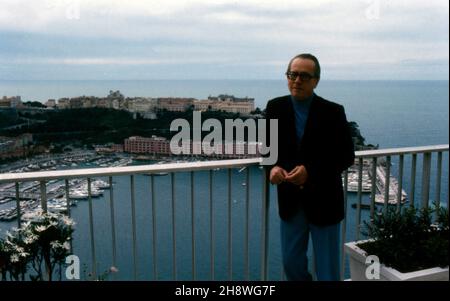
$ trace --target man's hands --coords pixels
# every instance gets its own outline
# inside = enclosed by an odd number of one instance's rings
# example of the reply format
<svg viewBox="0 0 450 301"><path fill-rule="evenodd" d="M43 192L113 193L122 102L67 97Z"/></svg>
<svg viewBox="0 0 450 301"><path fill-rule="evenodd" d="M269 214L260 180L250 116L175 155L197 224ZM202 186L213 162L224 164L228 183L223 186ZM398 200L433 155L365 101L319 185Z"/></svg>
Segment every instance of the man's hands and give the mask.
<svg viewBox="0 0 450 301"><path fill-rule="evenodd" d="M308 176L306 169L303 165L299 165L301 166L297 166L292 170L288 173L287 171L282 168L278 166L273 167L270 172L270 182L273 184L279 184L282 182L286 181L294 184L300 186L300 188L303 188L303 186L307 180Z"/></svg>
<svg viewBox="0 0 450 301"><path fill-rule="evenodd" d="M288 175L287 171L282 168L278 166L275 166L271 169L270 174L270 182L277 185L284 181L285 181L285 179Z"/></svg>
<svg viewBox="0 0 450 301"><path fill-rule="evenodd" d="M308 176L308 174L304 165L299 165L301 166L297 166L292 170L291 171L285 179L287 181L300 186L300 188L303 188L303 186L307 180Z"/></svg>

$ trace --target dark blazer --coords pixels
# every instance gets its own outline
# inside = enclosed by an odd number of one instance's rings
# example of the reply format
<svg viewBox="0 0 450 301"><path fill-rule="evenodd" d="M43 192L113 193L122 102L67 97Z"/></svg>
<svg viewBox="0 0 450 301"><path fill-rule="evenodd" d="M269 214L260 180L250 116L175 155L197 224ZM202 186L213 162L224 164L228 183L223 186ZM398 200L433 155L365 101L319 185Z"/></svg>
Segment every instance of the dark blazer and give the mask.
<svg viewBox="0 0 450 301"><path fill-rule="evenodd" d="M279 215L283 220L287 220L303 208L309 222L318 225L329 225L338 223L344 218L343 188L342 184L341 173L354 163L354 148L349 126L345 114L344 107L315 95L311 103L302 141L298 144L296 133L294 109L291 100L291 95L269 100L266 109L266 119L278 119L278 159L276 164L288 172L298 165L304 165L308 173L308 178L302 190L299 186L286 182L278 184L278 197Z"/></svg>

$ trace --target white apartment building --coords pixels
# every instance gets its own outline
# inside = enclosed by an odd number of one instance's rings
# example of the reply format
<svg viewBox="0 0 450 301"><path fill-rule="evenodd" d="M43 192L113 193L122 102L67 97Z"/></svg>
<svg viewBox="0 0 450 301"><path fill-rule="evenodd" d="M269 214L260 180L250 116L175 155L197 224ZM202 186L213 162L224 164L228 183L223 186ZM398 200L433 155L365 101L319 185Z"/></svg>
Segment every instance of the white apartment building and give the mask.
<svg viewBox="0 0 450 301"><path fill-rule="evenodd" d="M134 98L127 99L128 104L127 104L129 112L136 112L143 113L148 112L154 110L157 106L157 99L153 98L149 98L138 97Z"/></svg>

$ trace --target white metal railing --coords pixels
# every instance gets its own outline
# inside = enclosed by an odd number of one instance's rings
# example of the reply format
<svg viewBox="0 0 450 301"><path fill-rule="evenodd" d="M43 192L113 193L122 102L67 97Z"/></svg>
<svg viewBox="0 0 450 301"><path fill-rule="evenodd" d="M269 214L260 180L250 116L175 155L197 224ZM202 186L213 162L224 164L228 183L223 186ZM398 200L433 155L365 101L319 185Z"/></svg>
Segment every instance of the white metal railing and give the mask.
<svg viewBox="0 0 450 301"><path fill-rule="evenodd" d="M70 215L69 179L86 178L88 185L89 221L92 268L93 276L97 274L96 267L97 256L95 246L95 232L93 221L91 179L95 177L108 177L110 189L110 203L112 250L112 265L115 266L117 255L116 226L114 210L114 201L113 176L130 175L130 189L132 229L132 250L134 279L137 279L136 215L135 198L135 175L146 174L170 173L171 182L172 218L172 240L173 280L177 279L177 253L175 225L177 221L175 217L175 172L190 172L190 193L191 211L191 226L192 238L191 259L192 279L196 280L196 259L195 216L194 173L198 171L209 171L210 225L210 269L211 279L215 279L213 264L215 260L214 239L215 241L212 194L213 188L213 169L228 169L227 180L227 198L228 204L227 211L227 249L228 277L231 281L233 273L231 207L231 169L260 165L261 159L247 159L211 161L105 168L100 168L0 174L0 183L14 183L18 225L20 226L21 218L19 185L24 182L35 181L40 182L40 201L43 211L47 210L47 199L46 182L53 180L64 180L68 214ZM417 156L422 154L421 206L428 206L430 194L430 186L432 154L437 154L436 163L435 201L440 204L443 153L448 151L449 145L441 145L362 151L356 152L356 164L353 168L353 172L358 174L355 233L358 240L361 224L361 213L363 196L363 171L369 172L372 183L370 194L370 217L374 217L377 192L382 193L384 201L382 206L385 211L389 203L395 203L400 210L403 197L404 162L406 156L411 156L409 198L410 205L414 206L415 201ZM270 194L271 188L268 182L266 170L262 173L261 186L262 191L261 206L261 267L260 280L268 280L269 210ZM244 236L245 240L244 262L246 279L249 279L249 201L250 197L249 182L250 169L247 167L245 197L246 201L245 224ZM156 226L157 215L155 205L154 180L151 176L152 224L153 241L152 245L153 267L153 278L158 280L158 264L156 248L158 233ZM344 279L345 257L343 247L347 233L348 205L348 179L350 171L345 171L344 176L344 194L346 213L342 226L341 278ZM391 197L391 187L395 177L391 176L391 165L392 157L398 157L399 161L397 175L396 187L397 191L396 198ZM379 191L383 186L377 187L377 168L382 168L384 173L383 177L384 191Z"/></svg>
<svg viewBox="0 0 450 301"><path fill-rule="evenodd" d="M422 174L420 207L428 207L430 200L430 185L431 173L432 153L437 155L436 165L435 194L435 198L434 202L439 205L441 202L441 190L443 153L449 151L449 144L440 145L413 147L384 149L360 151L356 152L356 156L358 179L357 199L356 208L355 236L352 240L358 240L362 224L361 218L362 200L363 189L362 188L364 159L370 163L368 167L371 174L370 206L370 219L374 219L378 174L377 170L381 160L385 159L384 168L384 188L382 200L383 212L386 212L389 204L395 204L399 211L401 205L404 201L403 183L405 179L404 171L405 169L405 157L410 156L411 158L409 185L409 206L415 206L417 166L417 159L418 155L422 155ZM344 239L347 233L348 187L348 171L344 171L344 196L346 212L341 234ZM390 193L392 180L395 180L391 173L392 157L398 157L398 165L396 189L396 196L393 200ZM345 256L344 255L344 242L341 249L341 279L344 279ZM447 195L446 205L448 211L448 185L446 185L447 189L446 195Z"/></svg>
<svg viewBox="0 0 450 301"><path fill-rule="evenodd" d="M135 189L135 175L142 174L156 175L162 173L170 173L171 179L172 214L173 272L173 279L177 278L176 252L175 211L175 172L190 172L190 180L191 221L192 245L191 251L192 269L192 280L196 279L195 199L194 190L194 173L198 171L209 171L209 194L211 203L210 212L210 234L211 262L214 262L214 239L212 195L212 171L216 169L228 169L228 227L228 278L232 280L232 236L231 213L231 169L260 165L261 159L250 159L228 160L162 164L139 166L83 169L18 173L12 173L0 174L0 183L15 183L17 215L18 226L20 227L21 219L19 183L34 181L40 182L40 202L42 210L47 211L47 199L46 182L53 180L65 180L65 194L67 202L67 212L70 217L70 206L69 179L87 178L88 192L90 245L93 277L97 277L97 255L95 245L95 232L93 220L93 215L91 181L94 177L109 177L112 248L112 265L115 266L117 255L116 228L114 204L113 176L120 176L125 175L130 176L130 189L132 233L132 251L134 279L137 279L137 251ZM151 176L152 224L153 241L152 246L152 256L156 259L157 255L156 249L157 239L155 200L154 178ZM263 258L262 279L267 273L266 263L267 251L266 241L267 234L263 233L262 250ZM250 216L248 210L249 195L249 169L247 169L246 196L247 207L246 217ZM268 229L264 221L268 220L267 208L263 206L262 218L263 222L263 229ZM153 279L158 279L158 269L157 260L153 261ZM246 254L247 278L248 276L248 244L247 242ZM247 223L245 232L248 240L249 227ZM211 265L211 276L214 280L214 270ZM262 200L264 204L269 204L268 199ZM264 175L262 181L266 181ZM269 185L262 185L263 188Z"/></svg>

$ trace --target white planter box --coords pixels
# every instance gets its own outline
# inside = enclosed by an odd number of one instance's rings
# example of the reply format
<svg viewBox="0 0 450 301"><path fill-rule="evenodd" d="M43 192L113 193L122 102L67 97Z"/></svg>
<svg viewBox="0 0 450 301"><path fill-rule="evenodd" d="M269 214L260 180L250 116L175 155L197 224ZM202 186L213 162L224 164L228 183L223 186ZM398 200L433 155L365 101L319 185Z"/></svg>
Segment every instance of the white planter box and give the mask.
<svg viewBox="0 0 450 301"><path fill-rule="evenodd" d="M345 251L349 256L349 261L351 277L352 281L372 281L376 280L387 281L449 281L449 268L442 268L438 267L406 273L402 273L392 268L386 267L382 264L380 264L380 279L366 279L366 269L369 265L366 265L366 258L368 255L365 251L355 245L362 243L364 241L357 241L355 242L350 242L345 244Z"/></svg>

